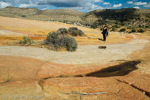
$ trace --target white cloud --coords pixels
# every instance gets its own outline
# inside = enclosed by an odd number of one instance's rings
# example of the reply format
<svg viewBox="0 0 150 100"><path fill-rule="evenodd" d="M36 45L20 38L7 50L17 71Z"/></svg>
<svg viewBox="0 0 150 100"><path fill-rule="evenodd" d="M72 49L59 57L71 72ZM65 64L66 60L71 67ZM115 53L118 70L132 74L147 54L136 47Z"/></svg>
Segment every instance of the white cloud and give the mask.
<svg viewBox="0 0 150 100"><path fill-rule="evenodd" d="M140 9L140 7L136 6L132 8Z"/></svg>
<svg viewBox="0 0 150 100"><path fill-rule="evenodd" d="M119 4L115 4L114 3L113 8L118 8L122 6L122 4L120 3Z"/></svg>
<svg viewBox="0 0 150 100"><path fill-rule="evenodd" d="M94 2L103 2L103 0L94 0Z"/></svg>
<svg viewBox="0 0 150 100"><path fill-rule="evenodd" d="M148 2L144 2L140 1L141 2L135 2L134 5L146 5L147 3Z"/></svg>
<svg viewBox="0 0 150 100"><path fill-rule="evenodd" d="M22 4L18 7L22 8L26 8L31 7L32 8L33 7L37 7L37 5L35 4Z"/></svg>
<svg viewBox="0 0 150 100"><path fill-rule="evenodd" d="M104 2L103 5L111 5L110 2Z"/></svg>
<svg viewBox="0 0 150 100"><path fill-rule="evenodd" d="M90 8L90 10L103 9L103 8L97 5L92 5Z"/></svg>
<svg viewBox="0 0 150 100"><path fill-rule="evenodd" d="M71 9L83 12L87 12L89 8L90 7L70 7L68 8L68 7L64 9Z"/></svg>
<svg viewBox="0 0 150 100"><path fill-rule="evenodd" d="M88 6L89 7L95 3L97 2L101 3L99 2L103 2L103 0L38 0L38 5L49 5L57 7L87 7Z"/></svg>
<svg viewBox="0 0 150 100"><path fill-rule="evenodd" d="M37 4L33 4L31 0L29 4L22 4L18 7L24 8L33 7L37 7Z"/></svg>
<svg viewBox="0 0 150 100"><path fill-rule="evenodd" d="M150 1L149 4L143 6L149 8L150 8Z"/></svg>
<svg viewBox="0 0 150 100"><path fill-rule="evenodd" d="M127 4L133 4L133 1L128 1Z"/></svg>
<svg viewBox="0 0 150 100"><path fill-rule="evenodd" d="M47 8L43 8L42 10L47 10Z"/></svg>
<svg viewBox="0 0 150 100"><path fill-rule="evenodd" d="M11 3L9 3L1 1L0 4L0 8L4 8L11 5Z"/></svg>
<svg viewBox="0 0 150 100"><path fill-rule="evenodd" d="M8 4L6 5L11 4L11 6L14 6L26 8L34 8L36 7L40 9L45 9L51 7L49 6L53 7L53 6L57 8L57 7L60 8L65 8L74 9L83 8L79 10L85 9L84 10L88 9L86 10L91 9L97 9L101 8L99 9L103 8L99 6L98 5L93 7L92 5L95 5L95 3L101 3L105 1L101 0L0 0L2 2ZM5 6L4 5L3 3L3 6L4 7L7 7ZM0 6L1 8L1 4L0 2Z"/></svg>
<svg viewBox="0 0 150 100"><path fill-rule="evenodd" d="M88 2L84 5L87 6L91 6L93 4L90 2Z"/></svg>

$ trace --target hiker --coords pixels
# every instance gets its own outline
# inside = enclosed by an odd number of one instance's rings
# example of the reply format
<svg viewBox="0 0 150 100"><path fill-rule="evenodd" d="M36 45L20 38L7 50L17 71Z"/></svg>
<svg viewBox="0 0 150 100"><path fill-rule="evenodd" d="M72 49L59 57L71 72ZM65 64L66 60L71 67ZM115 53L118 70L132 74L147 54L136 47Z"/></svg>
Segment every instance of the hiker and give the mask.
<svg viewBox="0 0 150 100"><path fill-rule="evenodd" d="M107 27L105 23L103 26L103 33L102 31L103 37L103 41L106 41L106 37L108 36Z"/></svg>

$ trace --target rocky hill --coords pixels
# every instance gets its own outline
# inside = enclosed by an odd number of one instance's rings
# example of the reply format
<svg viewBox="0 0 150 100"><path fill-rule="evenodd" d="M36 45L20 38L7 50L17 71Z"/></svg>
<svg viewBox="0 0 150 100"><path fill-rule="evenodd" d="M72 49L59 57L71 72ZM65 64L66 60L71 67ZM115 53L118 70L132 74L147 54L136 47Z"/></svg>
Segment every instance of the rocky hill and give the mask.
<svg viewBox="0 0 150 100"><path fill-rule="evenodd" d="M7 8L0 9L0 16L11 17L24 18L29 17L27 16L32 16L36 15L41 11L39 9L35 8L20 8L14 7L8 6L10 7L5 7Z"/></svg>
<svg viewBox="0 0 150 100"><path fill-rule="evenodd" d="M136 26L143 25L150 25L150 9L136 9L132 8L114 9L99 9L86 13L80 12L75 10L67 9L60 9L44 10L40 10L36 8L24 8L10 7L10 6L2 9L0 9L0 16L11 17L21 18L26 19L36 20L47 21L57 21L66 23L71 24L75 24L81 26L96 26L100 25L104 23L110 24L117 23L122 23L126 25Z"/></svg>
<svg viewBox="0 0 150 100"><path fill-rule="evenodd" d="M81 18L85 13L74 10L68 9L60 9L44 10L40 10L36 8L24 8L10 7L10 6L2 9L0 9L0 16L10 17L14 17L28 19L36 20L47 21L60 21L62 22L67 21L71 22L82 21Z"/></svg>
<svg viewBox="0 0 150 100"><path fill-rule="evenodd" d="M106 9L102 10L100 9L92 11L88 13L84 16L84 20L89 23L102 22L108 22L112 21L123 22L144 21L149 23L150 21L150 9L140 9L128 8L124 8L122 9Z"/></svg>

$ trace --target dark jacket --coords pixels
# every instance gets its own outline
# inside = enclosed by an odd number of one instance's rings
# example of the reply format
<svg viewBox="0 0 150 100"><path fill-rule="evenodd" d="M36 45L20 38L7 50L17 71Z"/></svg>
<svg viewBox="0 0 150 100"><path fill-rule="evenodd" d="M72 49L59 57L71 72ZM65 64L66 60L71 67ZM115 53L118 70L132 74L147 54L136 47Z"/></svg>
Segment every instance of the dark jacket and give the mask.
<svg viewBox="0 0 150 100"><path fill-rule="evenodd" d="M107 30L108 29L103 29L103 30L102 34L106 34Z"/></svg>

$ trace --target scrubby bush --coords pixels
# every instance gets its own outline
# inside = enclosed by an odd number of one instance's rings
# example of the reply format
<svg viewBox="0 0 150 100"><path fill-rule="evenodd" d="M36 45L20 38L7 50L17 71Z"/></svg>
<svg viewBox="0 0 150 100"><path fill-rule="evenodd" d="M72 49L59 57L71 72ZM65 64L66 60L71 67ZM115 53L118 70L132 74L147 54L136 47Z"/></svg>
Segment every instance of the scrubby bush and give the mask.
<svg viewBox="0 0 150 100"><path fill-rule="evenodd" d="M76 27L70 27L68 30L70 35L75 36L85 36L84 32L82 30L78 30L78 28Z"/></svg>
<svg viewBox="0 0 150 100"><path fill-rule="evenodd" d="M64 48L69 51L76 51L77 47L77 43L75 39L66 35L61 35L57 32L53 32L51 33L52 32L48 33L47 39L46 40L46 44L50 46L51 49L51 47L54 48L56 50L63 48Z"/></svg>
<svg viewBox="0 0 150 100"><path fill-rule="evenodd" d="M22 41L21 39L19 42L19 44L26 44L30 43L31 45L31 39L28 37L24 36Z"/></svg>
<svg viewBox="0 0 150 100"><path fill-rule="evenodd" d="M78 36L79 34L78 30L73 30L70 34L73 36Z"/></svg>
<svg viewBox="0 0 150 100"><path fill-rule="evenodd" d="M125 26L125 24L124 23L120 23L121 26Z"/></svg>
<svg viewBox="0 0 150 100"><path fill-rule="evenodd" d="M48 42L55 43L55 41L58 37L59 34L56 32L54 32L50 33L52 32L48 33L47 40Z"/></svg>
<svg viewBox="0 0 150 100"><path fill-rule="evenodd" d="M120 29L120 32L125 32L126 30L127 29L124 28Z"/></svg>
<svg viewBox="0 0 150 100"><path fill-rule="evenodd" d="M132 27L130 26L128 26L127 29L132 29Z"/></svg>
<svg viewBox="0 0 150 100"><path fill-rule="evenodd" d="M82 30L78 30L79 34L79 36L85 36L84 32Z"/></svg>
<svg viewBox="0 0 150 100"><path fill-rule="evenodd" d="M70 32L72 32L74 30L78 30L78 28L76 27L71 27L67 30Z"/></svg>
<svg viewBox="0 0 150 100"><path fill-rule="evenodd" d="M116 24L111 27L120 28L120 26Z"/></svg>
<svg viewBox="0 0 150 100"><path fill-rule="evenodd" d="M96 29L97 27L97 25L92 25L91 28Z"/></svg>
<svg viewBox="0 0 150 100"><path fill-rule="evenodd" d="M138 32L143 33L145 31L143 29L139 29Z"/></svg>
<svg viewBox="0 0 150 100"><path fill-rule="evenodd" d="M111 31L116 31L116 28L114 27L113 26Z"/></svg>
<svg viewBox="0 0 150 100"><path fill-rule="evenodd" d="M60 34L64 35L68 34L68 30L65 28L59 28L57 32Z"/></svg>
<svg viewBox="0 0 150 100"><path fill-rule="evenodd" d="M136 29L133 28L131 31L132 32L136 32Z"/></svg>
<svg viewBox="0 0 150 100"><path fill-rule="evenodd" d="M21 17L26 17L26 15L21 15Z"/></svg>
<svg viewBox="0 0 150 100"><path fill-rule="evenodd" d="M77 43L75 39L71 37L66 37L67 42L66 43L66 47L68 51L76 51L77 47Z"/></svg>
<svg viewBox="0 0 150 100"><path fill-rule="evenodd" d="M150 28L150 26L146 25L145 28Z"/></svg>
<svg viewBox="0 0 150 100"><path fill-rule="evenodd" d="M139 24L139 28L142 28L144 26L140 25Z"/></svg>
<svg viewBox="0 0 150 100"><path fill-rule="evenodd" d="M21 40L20 39L19 44L22 44L24 42Z"/></svg>

